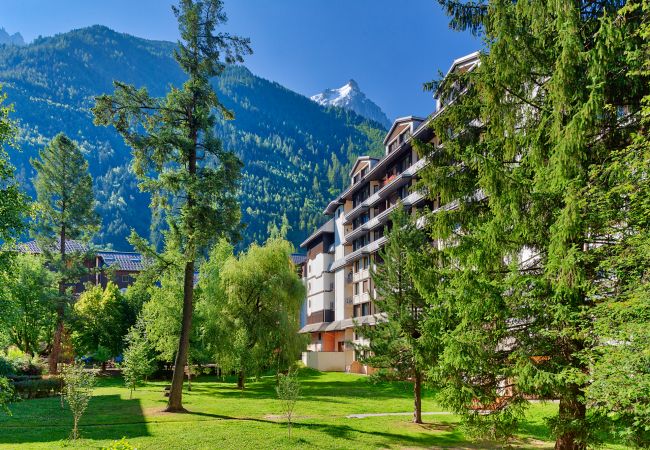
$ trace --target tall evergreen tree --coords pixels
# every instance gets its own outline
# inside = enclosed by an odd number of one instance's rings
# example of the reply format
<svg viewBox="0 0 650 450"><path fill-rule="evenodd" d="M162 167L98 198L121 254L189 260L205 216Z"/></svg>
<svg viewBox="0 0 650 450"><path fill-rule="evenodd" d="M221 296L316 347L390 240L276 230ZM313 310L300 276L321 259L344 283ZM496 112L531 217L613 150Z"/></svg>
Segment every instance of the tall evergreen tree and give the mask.
<svg viewBox="0 0 650 450"><path fill-rule="evenodd" d="M174 57L189 78L181 88L172 88L165 98L157 99L150 96L147 91L119 82L115 83L115 94L98 97L94 110L96 124L114 126L133 149L133 168L141 183L141 188L152 192L152 209L165 211L169 228L168 237L176 242L184 258L184 279L182 324L167 411L182 411L182 388L192 326L195 261L199 253L219 236L232 235L240 217L236 194L240 173L241 163L233 153L224 150L214 131L216 120L214 110L218 110L225 119L232 119L233 115L219 101L210 83L211 78L221 75L227 64L243 62L243 55L251 52L249 40L223 33L215 33L215 29L228 21L221 0L181 0L173 10L178 20L181 38Z"/></svg>
<svg viewBox="0 0 650 450"><path fill-rule="evenodd" d="M37 175L34 182L37 195L37 209L33 230L49 265L57 274L58 292L56 329L48 362L50 373L57 373L57 366L61 349L61 341L64 327L65 311L72 298L69 288L69 283L76 283L87 270L84 266L85 253L76 249L71 253L67 251L66 241L75 239L87 244L99 226L99 218L95 211L95 201L92 185L92 179L88 171L88 164L76 143L61 133L39 152L39 158L31 161Z"/></svg>
<svg viewBox="0 0 650 450"><path fill-rule="evenodd" d="M374 326L357 326L355 331L368 340L368 344L356 347L368 356L363 361L374 367L380 369L379 376L414 381L414 408L413 423L422 423L421 410L421 392L423 380L430 355L422 338L422 333L428 308L424 298L417 289L411 276L414 270L413 263L419 261L418 254L425 252L426 236L422 230L418 229L403 209L399 209L391 215L392 229L387 234L387 242L379 253L382 260L372 272L372 279L375 285L377 296L374 300L377 309L383 315Z"/></svg>
<svg viewBox="0 0 650 450"><path fill-rule="evenodd" d="M455 207L428 216L431 238L443 243L438 260L446 263L435 267L438 282L424 288L455 313L455 328L438 336L446 346L434 373L445 383L441 394L446 404L462 414L476 429L492 436L511 433L526 404L528 393L560 399L558 415L551 421L557 449L583 449L594 436L594 426L588 415L585 391L591 381L588 358L595 330L592 321L598 299L592 287L604 281L593 250L601 244L601 219L594 219L585 193L594 186L589 174L592 168L608 166L613 155L629 145L632 131L639 128L641 98L649 90L646 76L629 74L627 55L640 49L641 40L635 32L644 19L638 13L618 11L623 2L554 1L509 2L495 1L464 2L440 0L452 18L452 26L484 35L487 48L477 69L433 84L443 99L463 93L432 121L442 146L421 146L433 164L423 174L423 186Z"/></svg>
<svg viewBox="0 0 650 450"><path fill-rule="evenodd" d="M650 447L650 337L650 240L650 185L647 180L650 163L650 92L642 99L641 127L635 132L630 146L613 152L607 164L592 167L590 171L590 186L586 198L594 227L594 234L600 236L599 245L592 250L592 256L598 264L598 272L604 274L604 280L591 286L591 296L596 299L594 322L595 332L591 341L592 351L589 355L591 383L586 390L586 400L594 406L595 413L611 421L612 428L630 444L641 447ZM622 55L627 61L628 76L650 78L650 0L629 3L620 11L622 16L633 14L643 18L642 23L633 36L642 40L642 45Z"/></svg>
<svg viewBox="0 0 650 450"><path fill-rule="evenodd" d="M10 163L6 148L14 145L15 131L14 123L9 118L9 114L12 108L3 104L7 96L0 92L0 242L9 242L16 238L24 228L23 220L28 208L27 203L27 198L20 190L14 176L14 168ZM9 253L0 252L0 270L8 261Z"/></svg>

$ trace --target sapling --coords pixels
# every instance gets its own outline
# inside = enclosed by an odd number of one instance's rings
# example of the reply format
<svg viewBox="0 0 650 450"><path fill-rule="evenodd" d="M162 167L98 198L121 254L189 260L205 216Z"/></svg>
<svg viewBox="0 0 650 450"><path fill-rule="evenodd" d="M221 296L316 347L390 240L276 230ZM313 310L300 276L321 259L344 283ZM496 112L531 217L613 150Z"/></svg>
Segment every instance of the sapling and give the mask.
<svg viewBox="0 0 650 450"><path fill-rule="evenodd" d="M279 374L278 383L276 390L278 397L281 402L283 412L287 419L289 440L291 437L292 418L295 407L300 395L300 384L296 372L290 371L286 374Z"/></svg>
<svg viewBox="0 0 650 450"><path fill-rule="evenodd" d="M72 413L74 422L71 437L72 441L78 439L79 435L78 425L81 418L87 407L92 396L95 379L94 373L85 370L81 365L72 364L64 367L62 373L64 385L63 390L65 400L68 404Z"/></svg>

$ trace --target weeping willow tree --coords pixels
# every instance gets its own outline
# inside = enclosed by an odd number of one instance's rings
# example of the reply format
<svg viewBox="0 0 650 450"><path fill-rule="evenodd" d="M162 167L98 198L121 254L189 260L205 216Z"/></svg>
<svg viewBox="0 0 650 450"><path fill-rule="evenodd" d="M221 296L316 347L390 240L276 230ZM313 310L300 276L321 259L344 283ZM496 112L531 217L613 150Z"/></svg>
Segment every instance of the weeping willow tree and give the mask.
<svg viewBox="0 0 650 450"><path fill-rule="evenodd" d="M453 327L442 334L433 326L428 337L443 343L444 349L430 377L442 385L441 397L447 406L464 415L467 424L486 437L506 439L523 416L530 395L559 399L558 414L549 421L559 449L581 449L594 439L598 423L585 394L592 381L594 350L602 340L593 321L604 294L594 289L613 279L602 269L597 250L621 237L603 228L603 215L594 213L594 195L608 190L611 179L599 176L632 141L634 133L641 129L641 99L649 92L648 77L641 70L644 38L638 29L648 17L618 1L439 1L451 17L451 27L483 36L486 48L474 70L450 74L444 81L428 83L441 99L453 99L431 123L440 142L419 148L433 163L423 172L422 186L454 207L428 215L428 232L440 246L432 248L430 267L417 283L426 298L453 312ZM648 173L645 161L638 170Z"/></svg>

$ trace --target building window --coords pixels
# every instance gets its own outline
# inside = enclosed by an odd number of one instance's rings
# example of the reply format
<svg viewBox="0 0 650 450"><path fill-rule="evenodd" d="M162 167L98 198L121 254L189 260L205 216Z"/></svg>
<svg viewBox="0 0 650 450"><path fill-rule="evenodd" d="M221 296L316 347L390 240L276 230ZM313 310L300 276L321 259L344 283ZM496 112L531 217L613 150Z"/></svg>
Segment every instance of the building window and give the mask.
<svg viewBox="0 0 650 450"><path fill-rule="evenodd" d="M320 333L318 333L318 340L322 340L322 334Z"/></svg>
<svg viewBox="0 0 650 450"><path fill-rule="evenodd" d="M369 302L361 305L361 315L364 316L370 315L370 304Z"/></svg>

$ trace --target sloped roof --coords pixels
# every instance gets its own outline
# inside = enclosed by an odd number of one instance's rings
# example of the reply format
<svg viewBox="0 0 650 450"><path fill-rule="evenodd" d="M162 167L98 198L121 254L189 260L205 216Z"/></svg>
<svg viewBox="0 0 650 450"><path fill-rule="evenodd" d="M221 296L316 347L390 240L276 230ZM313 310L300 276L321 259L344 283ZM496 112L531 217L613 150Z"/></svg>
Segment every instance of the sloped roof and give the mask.
<svg viewBox="0 0 650 450"><path fill-rule="evenodd" d="M127 252L101 251L96 253L102 260L104 265L117 270L137 272L144 270L144 264L143 257L139 253Z"/></svg>
<svg viewBox="0 0 650 450"><path fill-rule="evenodd" d="M291 255L291 259L293 263L293 264L298 265L304 264L306 262L307 258L307 256L305 255L295 253Z"/></svg>
<svg viewBox="0 0 650 450"><path fill-rule="evenodd" d="M18 250L21 252L35 254L40 254L44 253L37 241L33 240L22 244L18 244ZM72 253L79 252L83 253L88 251L88 247L80 241L72 240L66 240L65 245L66 253ZM53 244L53 250L59 252L60 246L58 241Z"/></svg>

